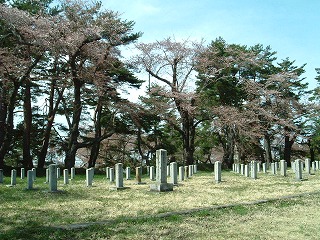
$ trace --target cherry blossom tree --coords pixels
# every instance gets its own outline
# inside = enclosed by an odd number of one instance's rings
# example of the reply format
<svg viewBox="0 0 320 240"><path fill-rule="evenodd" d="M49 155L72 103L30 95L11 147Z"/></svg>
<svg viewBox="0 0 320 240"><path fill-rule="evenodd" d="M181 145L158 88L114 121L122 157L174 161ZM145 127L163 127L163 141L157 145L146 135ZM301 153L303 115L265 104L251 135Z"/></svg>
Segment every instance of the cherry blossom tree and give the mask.
<svg viewBox="0 0 320 240"><path fill-rule="evenodd" d="M183 143L183 147L185 164L191 164L195 161L193 156L195 149L194 145L196 128L201 121L196 119L197 114L196 107L196 96L194 91L195 75L197 57L203 49L202 43L193 42L188 40L178 42L171 38L169 38L152 43L142 43L136 44L136 48L139 52L136 56L131 59L131 64L146 72L156 80L159 84L151 89L148 94L155 97L149 98L153 105L153 111L159 115L161 119L165 121L174 129L179 132Z"/></svg>

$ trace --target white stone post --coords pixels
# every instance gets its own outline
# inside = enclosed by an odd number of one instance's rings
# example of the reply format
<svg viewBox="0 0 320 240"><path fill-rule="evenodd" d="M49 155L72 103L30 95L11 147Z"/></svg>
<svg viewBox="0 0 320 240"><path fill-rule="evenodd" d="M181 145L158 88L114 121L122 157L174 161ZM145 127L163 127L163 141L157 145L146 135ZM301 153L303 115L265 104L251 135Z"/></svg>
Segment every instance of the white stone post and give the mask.
<svg viewBox="0 0 320 240"><path fill-rule="evenodd" d="M69 182L68 169L64 169L63 171L64 183L66 186Z"/></svg>
<svg viewBox="0 0 320 240"><path fill-rule="evenodd" d="M90 169L86 169L86 183L87 187L91 187L93 182L94 174L94 168L88 168Z"/></svg>
<svg viewBox="0 0 320 240"><path fill-rule="evenodd" d="M193 174L193 166L191 165L188 166L189 174L189 179Z"/></svg>
<svg viewBox="0 0 320 240"><path fill-rule="evenodd" d="M214 164L214 168L215 180L216 183L220 183L221 181L221 163L220 161L216 161Z"/></svg>
<svg viewBox="0 0 320 240"><path fill-rule="evenodd" d="M311 160L307 158L306 160L305 158L305 172L310 175L311 173Z"/></svg>
<svg viewBox="0 0 320 240"><path fill-rule="evenodd" d="M27 188L28 190L32 190L33 188L33 180L34 182L33 177L34 172L32 170L28 170L27 173Z"/></svg>
<svg viewBox="0 0 320 240"><path fill-rule="evenodd" d="M24 179L25 177L25 168L21 168L21 179Z"/></svg>
<svg viewBox="0 0 320 240"><path fill-rule="evenodd" d="M126 167L126 180L131 180L131 168L130 167Z"/></svg>
<svg viewBox="0 0 320 240"><path fill-rule="evenodd" d="M17 185L16 184L16 177L17 171L14 169L12 169L11 172L11 186Z"/></svg>
<svg viewBox="0 0 320 240"><path fill-rule="evenodd" d="M57 178L58 180L61 176L60 168L58 166L56 170L57 172Z"/></svg>
<svg viewBox="0 0 320 240"><path fill-rule="evenodd" d="M279 163L278 162L274 162L276 171L276 173L279 168Z"/></svg>
<svg viewBox="0 0 320 240"><path fill-rule="evenodd" d="M255 161L251 161L251 178L253 179L257 179L257 162Z"/></svg>
<svg viewBox="0 0 320 240"><path fill-rule="evenodd" d="M261 163L259 162L257 162L257 172L260 172L261 170Z"/></svg>
<svg viewBox="0 0 320 240"><path fill-rule="evenodd" d="M184 168L185 167L181 166L179 168L179 180L180 182L184 181Z"/></svg>
<svg viewBox="0 0 320 240"><path fill-rule="evenodd" d="M33 181L37 180L36 179L36 168L32 168L33 174Z"/></svg>
<svg viewBox="0 0 320 240"><path fill-rule="evenodd" d="M124 187L123 182L123 167L122 163L117 163L115 166L115 172L116 184L116 188L122 188Z"/></svg>
<svg viewBox="0 0 320 240"><path fill-rule="evenodd" d="M167 177L171 176L170 175L170 165L167 165Z"/></svg>
<svg viewBox="0 0 320 240"><path fill-rule="evenodd" d="M276 170L275 163L271 163L271 174L276 175Z"/></svg>
<svg viewBox="0 0 320 240"><path fill-rule="evenodd" d="M294 160L292 163L291 161L291 168L293 173L297 172L296 171L296 165Z"/></svg>
<svg viewBox="0 0 320 240"><path fill-rule="evenodd" d="M170 162L170 172L171 170L170 176L171 182L174 186L178 184L178 176L176 175L178 175L177 171L178 173L177 168L177 164L176 162L172 162L171 164Z"/></svg>
<svg viewBox="0 0 320 240"><path fill-rule="evenodd" d="M287 174L286 175L287 168L286 161L284 160L280 160L280 175L282 176L286 176Z"/></svg>
<svg viewBox="0 0 320 240"><path fill-rule="evenodd" d="M189 178L189 175L188 166L184 166L184 177L185 179Z"/></svg>
<svg viewBox="0 0 320 240"><path fill-rule="evenodd" d="M301 161L302 160L298 159L296 160L295 161L295 165L294 163L295 167L295 172L296 180L302 180L302 168Z"/></svg>
<svg viewBox="0 0 320 240"><path fill-rule="evenodd" d="M110 167L106 167L106 179L109 179L110 177Z"/></svg>
<svg viewBox="0 0 320 240"><path fill-rule="evenodd" d="M312 169L314 173L315 173L317 169L316 166L316 162L314 160L312 163Z"/></svg>
<svg viewBox="0 0 320 240"><path fill-rule="evenodd" d="M168 191L173 191L173 184L167 183L167 177L166 170L167 164L167 151L163 149L160 149L156 151L156 183L150 185L150 190L155 191L161 192Z"/></svg>
<svg viewBox="0 0 320 240"><path fill-rule="evenodd" d="M52 164L50 165L49 166L49 192L56 192L57 190L57 165L53 164Z"/></svg>
<svg viewBox="0 0 320 240"><path fill-rule="evenodd" d="M155 167L154 166L150 166L150 179L151 181L155 181Z"/></svg>
<svg viewBox="0 0 320 240"><path fill-rule="evenodd" d="M150 174L150 166L147 166L147 176L151 175Z"/></svg>
<svg viewBox="0 0 320 240"><path fill-rule="evenodd" d="M195 175L197 172L197 164L194 164L193 167L193 171Z"/></svg>
<svg viewBox="0 0 320 240"><path fill-rule="evenodd" d="M75 167L72 167L71 170L71 180L75 179Z"/></svg>
<svg viewBox="0 0 320 240"><path fill-rule="evenodd" d="M263 173L267 173L267 170L266 163L262 163L262 165Z"/></svg>
<svg viewBox="0 0 320 240"><path fill-rule="evenodd" d="M240 167L240 174L243 175L245 174L245 164L241 164Z"/></svg>
<svg viewBox="0 0 320 240"><path fill-rule="evenodd" d="M244 167L244 173L245 177L249 177L250 175L250 170L248 165L246 164Z"/></svg>
<svg viewBox="0 0 320 240"><path fill-rule="evenodd" d="M114 168L109 168L109 179L110 183L113 183L115 181L115 177Z"/></svg>
<svg viewBox="0 0 320 240"><path fill-rule="evenodd" d="M46 182L44 183L49 183L49 168L47 168L46 171Z"/></svg>

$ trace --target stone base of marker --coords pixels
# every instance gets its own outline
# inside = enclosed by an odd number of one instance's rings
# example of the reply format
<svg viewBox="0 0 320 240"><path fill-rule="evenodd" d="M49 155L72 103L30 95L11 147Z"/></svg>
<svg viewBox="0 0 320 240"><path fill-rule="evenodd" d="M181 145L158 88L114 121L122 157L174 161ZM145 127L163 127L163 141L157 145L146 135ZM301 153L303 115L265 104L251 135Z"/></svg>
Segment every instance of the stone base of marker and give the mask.
<svg viewBox="0 0 320 240"><path fill-rule="evenodd" d="M154 183L156 184L152 184L150 185L150 189L151 191L164 192L169 191L173 191L173 184L171 183Z"/></svg>

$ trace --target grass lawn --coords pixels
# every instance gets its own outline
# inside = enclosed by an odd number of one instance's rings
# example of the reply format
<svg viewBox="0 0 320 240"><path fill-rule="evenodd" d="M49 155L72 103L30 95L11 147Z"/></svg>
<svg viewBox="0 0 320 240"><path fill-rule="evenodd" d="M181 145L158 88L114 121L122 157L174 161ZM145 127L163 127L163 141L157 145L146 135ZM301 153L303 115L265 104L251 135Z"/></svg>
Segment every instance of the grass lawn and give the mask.
<svg viewBox="0 0 320 240"><path fill-rule="evenodd" d="M103 175L96 175L94 180L93 187L87 188L85 182L85 176L78 175L67 185L63 185L63 179L59 180L58 189L63 191L59 193L48 193L48 185L44 183L45 179L38 177L34 184L35 190L26 190L26 180L17 179L17 185L13 187L6 186L10 181L9 175L5 179L5 183L0 185L0 239L174 239L320 239L320 171L313 175L303 175L304 181L296 181L293 173L289 171L287 177L276 176L269 174L258 173L258 179L254 180L231 172L222 172L222 182L217 185L214 181L213 174L208 172L199 172L175 188L173 192L159 193L149 191L150 180L146 176L142 179L147 185L136 185L134 180L125 180L124 185L131 188L121 191L109 191L110 184ZM274 199L283 196L319 191L319 192L289 199L275 200L260 204L248 205L244 203L265 199ZM72 229L70 224L94 223L95 222L105 223ZM226 204L236 204L225 208L214 208ZM172 213L164 217L165 213Z"/></svg>

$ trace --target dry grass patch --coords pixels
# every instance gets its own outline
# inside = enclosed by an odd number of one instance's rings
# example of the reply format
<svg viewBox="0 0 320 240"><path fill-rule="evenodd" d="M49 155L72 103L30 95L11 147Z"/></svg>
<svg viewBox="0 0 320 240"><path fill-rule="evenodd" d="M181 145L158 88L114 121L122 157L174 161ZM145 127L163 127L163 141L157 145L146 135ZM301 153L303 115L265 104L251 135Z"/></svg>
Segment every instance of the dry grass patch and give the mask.
<svg viewBox="0 0 320 240"><path fill-rule="evenodd" d="M149 192L150 180L146 177L142 179L147 185L136 185L134 180L123 181L126 186L131 188L123 191L109 191L110 183L102 176L95 176L93 187L89 188L85 186L85 176L78 176L68 185L63 185L63 180L59 181L58 189L64 192L56 194L48 193L48 187L44 182L44 178L38 178L34 185L38 191L26 191L26 180L18 180L16 187L9 188L4 185L0 185L0 193L1 209L0 228L10 232L18 228L30 225L43 226L54 226L74 223L97 222L124 217L151 216L159 213L209 207L217 205L231 204L270 198L276 198L281 196L316 191L320 190L320 173L304 177L306 181L296 181L292 172L286 177L276 176L259 173L257 181L231 172L222 172L222 182L218 184L214 183L213 173L201 172L183 182L179 187L174 187L174 191L165 193ZM232 219L224 219L231 224ZM238 221L242 222L240 216Z"/></svg>

